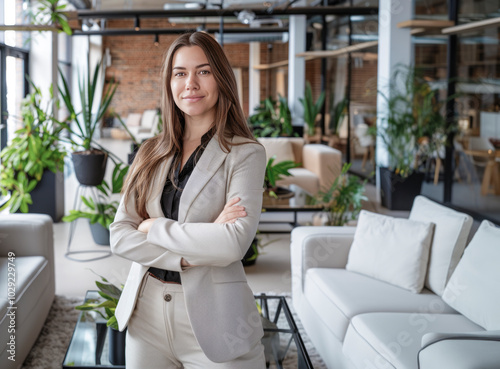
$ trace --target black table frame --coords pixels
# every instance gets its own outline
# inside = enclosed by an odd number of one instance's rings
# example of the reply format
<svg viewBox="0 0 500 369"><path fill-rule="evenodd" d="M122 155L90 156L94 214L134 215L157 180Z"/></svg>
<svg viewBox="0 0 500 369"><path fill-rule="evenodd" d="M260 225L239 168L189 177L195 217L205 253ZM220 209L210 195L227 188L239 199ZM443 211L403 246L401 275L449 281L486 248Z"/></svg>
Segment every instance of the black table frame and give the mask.
<svg viewBox="0 0 500 369"><path fill-rule="evenodd" d="M293 339L297 348L298 362L297 369L314 369L296 324L285 297L283 296L270 296L263 294L260 295L254 295L255 299L259 301L262 311L262 315L273 323L277 323L281 313L284 313L288 324L291 328L287 329L279 328L276 329L270 328L264 330L268 332L279 332L291 334L291 338L285 350L279 353L277 358L276 352L274 356L273 354L277 369L283 369L282 362L282 358L284 358ZM273 316L271 316L267 301L271 300L275 300L278 299L278 305Z"/></svg>
<svg viewBox="0 0 500 369"><path fill-rule="evenodd" d="M263 316L276 324L281 314L285 315L289 329L279 328L275 329L271 328L265 329L266 332L278 332L292 334L287 347L279 352L273 354L277 369L283 369L282 360L289 348L293 339L297 348L298 359L298 369L314 369L311 362L304 344L286 300L285 296L270 296L263 294L254 296L261 306ZM82 315L88 312L82 311L79 315L78 320L75 326L70 343L66 352L62 366L63 369L97 369L108 368L125 369L124 365L110 365L96 364L87 366L77 365L64 365L70 348L74 341L77 333L77 329L82 329L79 325L82 319ZM268 305L268 300L278 300L278 304L275 312L272 315ZM90 354L96 356L96 361L100 363L100 358L103 352L102 347L98 347L96 342L96 351ZM85 301L90 298L89 293L97 293L97 291L89 290L85 297ZM96 327L100 322L95 322Z"/></svg>

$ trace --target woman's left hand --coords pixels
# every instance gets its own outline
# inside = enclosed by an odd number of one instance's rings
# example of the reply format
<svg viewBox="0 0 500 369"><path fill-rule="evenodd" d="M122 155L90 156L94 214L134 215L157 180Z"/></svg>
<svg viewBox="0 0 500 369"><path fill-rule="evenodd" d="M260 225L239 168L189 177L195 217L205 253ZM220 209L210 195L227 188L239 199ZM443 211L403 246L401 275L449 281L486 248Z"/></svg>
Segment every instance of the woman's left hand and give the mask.
<svg viewBox="0 0 500 369"><path fill-rule="evenodd" d="M140 231L144 233L148 233L152 225L157 218L151 218L144 220L138 227L138 231Z"/></svg>

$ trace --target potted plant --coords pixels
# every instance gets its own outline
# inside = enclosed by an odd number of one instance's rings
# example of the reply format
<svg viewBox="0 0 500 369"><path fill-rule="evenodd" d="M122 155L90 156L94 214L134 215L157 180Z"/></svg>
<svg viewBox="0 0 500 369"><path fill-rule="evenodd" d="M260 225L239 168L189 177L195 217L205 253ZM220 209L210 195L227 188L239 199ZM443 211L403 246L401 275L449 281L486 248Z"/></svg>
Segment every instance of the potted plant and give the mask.
<svg viewBox="0 0 500 369"><path fill-rule="evenodd" d="M385 144L389 155L388 167L380 167L382 205L392 210L409 210L415 197L420 193L424 177L422 169L429 158L443 147L447 134L446 122L441 112L443 102L438 99L439 91L436 89L432 89L430 85L416 69L412 67L398 66L391 81L389 96L379 92L387 104L387 113L379 117L381 124L376 131Z"/></svg>
<svg viewBox="0 0 500 369"><path fill-rule="evenodd" d="M103 328L108 327L107 331L109 335L109 361L114 365L125 365L125 345L126 329L122 333L118 329L118 325L115 314L116 307L119 301L123 289L123 285L119 287L111 283L105 277L99 276L101 281L95 281L99 295L105 300L95 299L87 300L84 304L76 306L75 309L83 311L94 311L106 321L105 325L100 323L96 324L97 334L97 347L102 348L106 332Z"/></svg>
<svg viewBox="0 0 500 369"><path fill-rule="evenodd" d="M90 70L90 65L87 66L87 73L81 76L78 81L79 89L79 100L81 104L81 111L77 112L72 99L68 84L61 71L60 73L62 84L59 88L61 96L70 115L67 119L66 127L77 140L72 137L72 143L76 146L83 149L72 153L72 157L76 176L80 184L90 186L96 186L100 184L104 177L108 155L108 152L95 142L95 135L99 128L100 122L103 116L110 104L116 91L118 84L113 82L109 83L107 88L103 91L102 98L98 100L96 94L99 83L99 73L103 64L101 60L95 67L92 74ZM74 122L74 129L71 127Z"/></svg>
<svg viewBox="0 0 500 369"><path fill-rule="evenodd" d="M253 240L249 248L241 261L242 261L243 266L249 266L255 264L256 261L260 253L259 249L263 249L266 246L274 242L278 241L278 239L271 240L267 242L263 243L262 238L257 235L256 235ZM258 235L259 231L257 231Z"/></svg>
<svg viewBox="0 0 500 369"><path fill-rule="evenodd" d="M279 95L277 102L270 97L260 102L259 106L256 109L256 113L249 117L249 125L253 128L254 137L268 137L289 136L293 136L292 120L291 115L286 98Z"/></svg>
<svg viewBox="0 0 500 369"><path fill-rule="evenodd" d="M276 199L280 198L291 197L293 196L293 192L285 188L276 186L276 182L286 176L293 176L289 171L291 169L300 166L300 164L290 160L282 161L274 164L276 157L274 154L268 161L266 167L264 183L265 191L264 197L265 196L271 197Z"/></svg>
<svg viewBox="0 0 500 369"><path fill-rule="evenodd" d="M347 173L351 165L347 163L343 165L341 173L334 181L330 187L324 191L320 191L314 200L314 203L323 205L326 218L322 225L337 226L342 226L351 220L356 220L362 208L362 200L369 200L364 196L366 181L362 181L359 177L352 175L348 175Z"/></svg>
<svg viewBox="0 0 500 369"><path fill-rule="evenodd" d="M46 107L42 107L42 95L40 90L32 84L33 90L22 102L22 128L15 132L15 136L9 145L4 148L0 154L1 161L0 170L0 191L5 196L10 192L10 198L0 210L7 208L12 212L36 212L50 215L55 222L59 221L64 211L64 159L67 153L65 149L59 142L59 136L64 127L57 122L51 114L52 96Z"/></svg>
<svg viewBox="0 0 500 369"><path fill-rule="evenodd" d="M111 188L105 180L97 187L99 194L97 201L91 197L82 196L81 199L86 208L83 210L71 210L69 215L63 217L63 221L67 222L71 222L81 218L88 218L93 238L96 244L103 245L109 245L109 227L114 220L119 203L117 200L111 200L112 194L119 194L122 188L124 179L130 166L124 166L120 163L116 164L112 174L112 183Z"/></svg>
<svg viewBox="0 0 500 369"><path fill-rule="evenodd" d="M329 127L328 145L332 147L337 147L340 141L339 135L339 131L341 127L344 118L347 113L348 100L349 99L345 98L339 102L335 105L331 104Z"/></svg>
<svg viewBox="0 0 500 369"><path fill-rule="evenodd" d="M325 93L323 90L315 103L312 94L312 89L308 80L306 85L304 98L299 99L303 106L304 110L304 120L307 126L307 129L304 135L306 142L310 142L314 141L319 142L321 141L321 129L317 130L316 123L317 116L320 112L325 100Z"/></svg>

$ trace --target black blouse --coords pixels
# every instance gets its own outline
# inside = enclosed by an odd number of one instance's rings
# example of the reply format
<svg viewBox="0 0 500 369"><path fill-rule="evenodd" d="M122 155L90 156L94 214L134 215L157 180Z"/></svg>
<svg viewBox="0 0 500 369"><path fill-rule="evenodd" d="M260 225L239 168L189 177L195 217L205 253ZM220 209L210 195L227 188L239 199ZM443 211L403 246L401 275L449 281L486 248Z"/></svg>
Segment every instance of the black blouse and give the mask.
<svg viewBox="0 0 500 369"><path fill-rule="evenodd" d="M205 148L215 132L210 130L202 136L201 143L194 151L189 158L182 169L180 170L181 162L175 170L174 176L175 186L172 183L169 176L167 177L161 198L161 206L164 216L169 219L177 221L180 201L183 189L184 189L199 159L203 153ZM148 271L161 280L171 282L181 283L180 273L176 271L165 270L160 268L150 267ZM174 154L173 163L180 154L178 152Z"/></svg>

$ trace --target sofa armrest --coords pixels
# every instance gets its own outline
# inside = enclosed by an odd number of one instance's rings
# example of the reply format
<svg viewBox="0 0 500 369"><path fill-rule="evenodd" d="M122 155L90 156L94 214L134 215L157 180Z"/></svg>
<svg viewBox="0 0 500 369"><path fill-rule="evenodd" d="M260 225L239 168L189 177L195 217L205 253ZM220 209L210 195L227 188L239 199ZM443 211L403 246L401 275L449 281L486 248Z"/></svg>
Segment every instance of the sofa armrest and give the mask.
<svg viewBox="0 0 500 369"><path fill-rule="evenodd" d="M0 255L5 256L9 251L13 251L17 257L26 256L44 256L49 262L53 269L54 259L54 254L53 231L52 220L48 215L38 214L7 214L5 215L0 215Z"/></svg>
<svg viewBox="0 0 500 369"><path fill-rule="evenodd" d="M323 227L312 226L308 227L298 227L292 230L291 237L291 273L292 295L294 301L294 305L299 302L302 297L303 291L304 280L307 270L311 268L344 268L347 263L348 256L355 232L355 227L339 227L327 226Z"/></svg>
<svg viewBox="0 0 500 369"><path fill-rule="evenodd" d="M317 175L319 180L320 190L325 190L330 187L335 179L340 175L342 166L342 155L340 151L334 148L321 144L306 144L303 148L302 163L304 168L312 172Z"/></svg>
<svg viewBox="0 0 500 369"><path fill-rule="evenodd" d="M480 331L482 332L462 333L427 333L422 338L422 347L418 354L418 365L419 369L427 369L450 368L459 369L474 368L491 369L498 368L500 361L500 331Z"/></svg>

